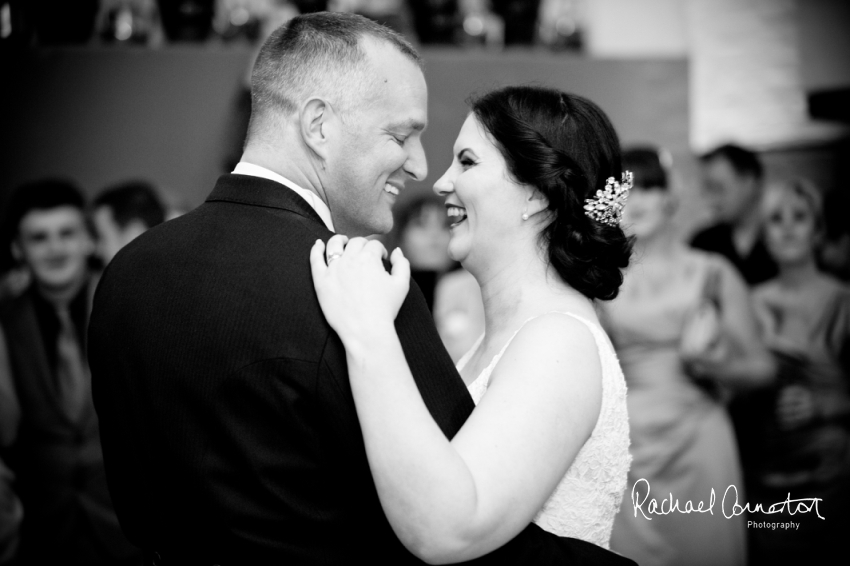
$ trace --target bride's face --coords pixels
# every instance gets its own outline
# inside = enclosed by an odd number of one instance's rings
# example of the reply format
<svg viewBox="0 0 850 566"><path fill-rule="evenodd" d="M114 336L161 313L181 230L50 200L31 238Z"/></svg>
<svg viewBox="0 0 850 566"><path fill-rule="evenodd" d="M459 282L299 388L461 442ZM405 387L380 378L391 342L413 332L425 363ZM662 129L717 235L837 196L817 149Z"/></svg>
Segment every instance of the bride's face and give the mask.
<svg viewBox="0 0 850 566"><path fill-rule="evenodd" d="M446 206L450 222L451 238L448 250L454 260L462 262L467 269L497 253L506 251L521 220L527 192L524 187L512 179L503 155L479 123L471 113L465 121L454 145L452 162L449 168L435 184L434 189L437 194L446 197Z"/></svg>

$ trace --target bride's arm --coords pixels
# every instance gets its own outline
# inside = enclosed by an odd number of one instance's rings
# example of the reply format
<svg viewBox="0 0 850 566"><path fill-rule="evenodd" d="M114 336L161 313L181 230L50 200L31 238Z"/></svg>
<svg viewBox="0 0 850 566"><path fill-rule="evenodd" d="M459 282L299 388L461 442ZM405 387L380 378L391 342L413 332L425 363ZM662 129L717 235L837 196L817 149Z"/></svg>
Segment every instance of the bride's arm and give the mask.
<svg viewBox="0 0 850 566"><path fill-rule="evenodd" d="M449 442L431 417L414 383L393 325L395 311L386 305L397 299L399 280L404 278L405 268L395 269L403 260L395 257L393 277L385 272L373 252L370 267L365 267L364 246L351 250L362 257L343 256L329 271L317 247L313 253L314 277L322 307L346 347L349 374L372 473L387 517L403 544L413 553L430 563L458 562L486 554L507 542L529 524L556 486L595 426L601 402L601 370L594 338L579 321L559 315L547 315L530 322L511 343L493 375L488 393L453 440ZM317 257L325 271L316 274Z"/></svg>

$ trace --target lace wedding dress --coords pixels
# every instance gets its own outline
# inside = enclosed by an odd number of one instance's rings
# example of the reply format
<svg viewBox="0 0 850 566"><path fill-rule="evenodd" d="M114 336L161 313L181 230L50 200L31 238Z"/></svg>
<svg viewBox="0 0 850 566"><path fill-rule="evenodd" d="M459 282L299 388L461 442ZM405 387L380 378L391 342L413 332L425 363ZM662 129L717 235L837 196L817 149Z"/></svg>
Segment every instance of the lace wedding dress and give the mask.
<svg viewBox="0 0 850 566"><path fill-rule="evenodd" d="M570 313L559 313L575 318L586 325L594 337L602 366L602 398L599 416L593 431L553 493L532 521L542 528L557 535L577 538L608 549L615 515L619 509L626 485L627 474L631 460L629 453L629 431L626 404L626 386L615 352L605 332L596 324ZM523 327L519 328L487 366L467 388L477 405L487 391L492 372L512 340ZM482 342L483 334L473 347L458 363L458 371L463 368ZM553 348L569 347L569 345L553 344Z"/></svg>

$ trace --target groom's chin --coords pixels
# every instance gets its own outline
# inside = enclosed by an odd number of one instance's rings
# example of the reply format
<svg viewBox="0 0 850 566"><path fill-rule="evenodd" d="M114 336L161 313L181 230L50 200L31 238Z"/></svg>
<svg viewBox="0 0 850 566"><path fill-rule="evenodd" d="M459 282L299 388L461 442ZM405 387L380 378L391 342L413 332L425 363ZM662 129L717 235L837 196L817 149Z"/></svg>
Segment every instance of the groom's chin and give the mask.
<svg viewBox="0 0 850 566"><path fill-rule="evenodd" d="M374 218L369 232L367 236L379 236L388 234L392 231L394 224L394 220L392 212L392 209L389 209L387 214L380 217L376 217Z"/></svg>

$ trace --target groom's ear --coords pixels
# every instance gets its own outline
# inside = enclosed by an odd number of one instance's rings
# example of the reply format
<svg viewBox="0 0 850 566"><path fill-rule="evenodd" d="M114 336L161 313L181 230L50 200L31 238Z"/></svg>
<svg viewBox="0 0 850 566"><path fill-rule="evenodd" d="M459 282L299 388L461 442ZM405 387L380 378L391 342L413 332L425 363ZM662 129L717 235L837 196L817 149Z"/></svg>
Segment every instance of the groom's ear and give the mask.
<svg viewBox="0 0 850 566"><path fill-rule="evenodd" d="M330 123L333 118L333 109L327 101L319 98L312 98L305 103L300 112L299 117L300 132L305 144L321 159L326 160L328 156L329 139L328 135L331 128Z"/></svg>

